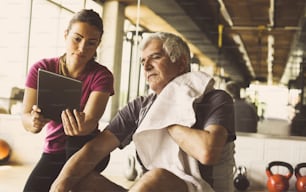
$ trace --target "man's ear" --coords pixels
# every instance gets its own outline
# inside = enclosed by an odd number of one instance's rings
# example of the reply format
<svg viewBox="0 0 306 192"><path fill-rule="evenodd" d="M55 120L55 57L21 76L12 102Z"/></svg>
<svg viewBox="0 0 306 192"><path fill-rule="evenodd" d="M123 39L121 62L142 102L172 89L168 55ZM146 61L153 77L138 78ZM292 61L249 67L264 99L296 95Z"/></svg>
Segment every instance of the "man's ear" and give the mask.
<svg viewBox="0 0 306 192"><path fill-rule="evenodd" d="M186 58L182 56L180 59L180 70L181 72L185 72L189 69L186 68L188 68L188 64L186 64Z"/></svg>

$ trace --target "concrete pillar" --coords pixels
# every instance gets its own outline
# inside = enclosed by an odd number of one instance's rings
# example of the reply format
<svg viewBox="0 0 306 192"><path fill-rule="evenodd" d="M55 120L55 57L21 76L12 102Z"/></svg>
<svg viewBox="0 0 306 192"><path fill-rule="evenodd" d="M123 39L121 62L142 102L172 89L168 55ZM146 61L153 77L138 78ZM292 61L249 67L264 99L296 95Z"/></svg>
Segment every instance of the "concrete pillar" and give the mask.
<svg viewBox="0 0 306 192"><path fill-rule="evenodd" d="M101 49L99 53L100 59L101 57L102 64L106 66L113 72L115 81L114 80L115 94L111 98L109 102L105 113L102 119L109 120L115 115L118 110L119 105L120 87L121 66L122 60L122 53L124 30L124 18L125 20L124 11L125 7L122 3L115 1L106 1L103 5L103 14L102 16L104 24L104 33L102 38L102 42Z"/></svg>

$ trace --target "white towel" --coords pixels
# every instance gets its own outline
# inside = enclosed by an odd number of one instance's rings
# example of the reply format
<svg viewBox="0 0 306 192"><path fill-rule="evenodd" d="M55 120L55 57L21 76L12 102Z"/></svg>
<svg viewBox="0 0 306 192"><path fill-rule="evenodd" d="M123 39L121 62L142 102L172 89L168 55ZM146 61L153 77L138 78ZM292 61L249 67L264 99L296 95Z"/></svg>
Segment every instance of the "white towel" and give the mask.
<svg viewBox="0 0 306 192"><path fill-rule="evenodd" d="M212 77L203 72L189 72L176 78L169 83L157 97L151 107L133 136L134 143L139 156L142 162L147 169L160 168L165 168L184 180L193 183L197 189L192 191L207 191L212 190L208 184L202 180L198 169L196 160L191 157L187 157L185 153L184 154L168 133L166 127L175 124L191 127L196 122L195 114L193 108L193 102L198 99L201 99L205 93L213 88L214 81ZM184 162L183 158L188 159L188 163L186 165L186 159ZM185 170L190 170L188 175Z"/></svg>

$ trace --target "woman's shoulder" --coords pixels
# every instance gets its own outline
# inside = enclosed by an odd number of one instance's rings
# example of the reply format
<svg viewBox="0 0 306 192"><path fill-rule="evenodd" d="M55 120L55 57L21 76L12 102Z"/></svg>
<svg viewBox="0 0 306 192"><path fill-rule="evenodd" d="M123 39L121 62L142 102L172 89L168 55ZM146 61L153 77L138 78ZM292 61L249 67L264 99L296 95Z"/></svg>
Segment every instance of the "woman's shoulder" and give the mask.
<svg viewBox="0 0 306 192"><path fill-rule="evenodd" d="M38 68L44 69L52 72L57 72L59 61L59 57L54 57L52 58L44 58L39 60L35 63L33 64L32 68L36 68L34 69L38 70Z"/></svg>
<svg viewBox="0 0 306 192"><path fill-rule="evenodd" d="M93 61L93 63L92 61L88 67L88 70L93 72L98 73L105 76L105 75L108 76L113 76L113 74L109 68L108 70L108 67L97 62L98 61Z"/></svg>
<svg viewBox="0 0 306 192"><path fill-rule="evenodd" d="M90 62L90 66L89 64L90 68L101 70L103 70L110 71L107 66L100 63L97 61L93 60Z"/></svg>
<svg viewBox="0 0 306 192"><path fill-rule="evenodd" d="M28 87L35 88L36 90L37 86L38 70L41 69L42 69L53 72L57 73L58 71L58 63L59 59L57 58L45 58L38 61L31 66L29 71L27 75L26 86Z"/></svg>

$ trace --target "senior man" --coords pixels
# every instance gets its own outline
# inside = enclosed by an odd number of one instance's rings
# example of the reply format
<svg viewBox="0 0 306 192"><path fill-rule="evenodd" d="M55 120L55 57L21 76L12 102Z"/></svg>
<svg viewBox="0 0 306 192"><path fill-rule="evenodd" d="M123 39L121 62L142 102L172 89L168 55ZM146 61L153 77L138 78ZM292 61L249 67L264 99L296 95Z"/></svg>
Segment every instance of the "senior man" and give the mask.
<svg viewBox="0 0 306 192"><path fill-rule="evenodd" d="M78 151L66 164L51 188L51 192L74 191L127 191L144 192L148 191L165 192L173 191L177 192L234 191L233 187L234 147L235 136L233 99L224 91L213 88L214 79L204 72L190 72L190 51L186 43L179 37L171 33L157 32L145 39L141 45L141 61L146 79L153 93L146 96L141 96L130 102L118 112L105 129L95 138ZM137 154L145 172L129 190L107 179L101 174L93 171L97 163L118 147L123 148L133 140Z"/></svg>

